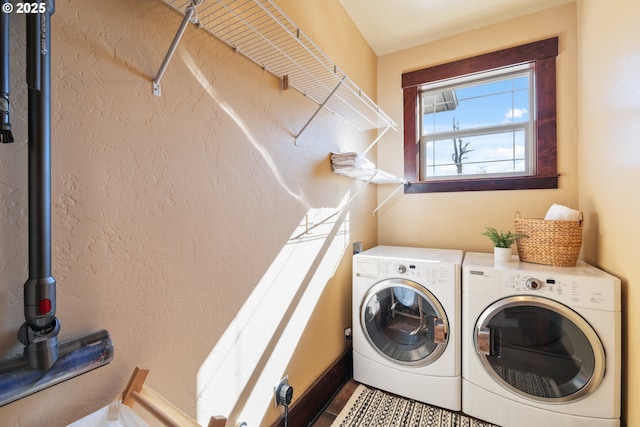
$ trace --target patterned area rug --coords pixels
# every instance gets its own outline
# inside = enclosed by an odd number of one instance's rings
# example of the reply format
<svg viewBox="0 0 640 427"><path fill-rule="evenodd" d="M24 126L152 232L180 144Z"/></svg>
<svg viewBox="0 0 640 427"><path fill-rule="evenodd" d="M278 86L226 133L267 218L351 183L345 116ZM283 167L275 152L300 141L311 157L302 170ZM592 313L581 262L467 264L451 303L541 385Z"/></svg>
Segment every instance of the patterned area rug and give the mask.
<svg viewBox="0 0 640 427"><path fill-rule="evenodd" d="M541 376L534 373L525 372L503 367L499 365L491 365L497 374L514 387L529 394L540 397L551 398L556 398L563 397L554 380L550 378Z"/></svg>
<svg viewBox="0 0 640 427"><path fill-rule="evenodd" d="M467 416L458 412L453 412L437 407L406 399L375 389L369 388L363 385L359 385L345 407L332 424L332 427L473 427L499 427Z"/></svg>

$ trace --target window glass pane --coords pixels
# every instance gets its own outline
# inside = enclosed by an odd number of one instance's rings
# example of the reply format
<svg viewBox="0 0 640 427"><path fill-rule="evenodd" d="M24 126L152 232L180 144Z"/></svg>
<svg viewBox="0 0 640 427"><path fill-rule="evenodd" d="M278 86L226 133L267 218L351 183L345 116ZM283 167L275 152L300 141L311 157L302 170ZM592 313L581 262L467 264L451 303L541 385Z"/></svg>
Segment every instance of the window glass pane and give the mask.
<svg viewBox="0 0 640 427"><path fill-rule="evenodd" d="M512 80L514 89L515 90L527 89L528 91L529 85L529 77L527 74L526 76L516 77Z"/></svg>
<svg viewBox="0 0 640 427"><path fill-rule="evenodd" d="M405 186L405 194L413 193L558 188L556 118L556 64L558 53L558 36L542 40L408 72L402 74L404 114L404 151L405 177L411 185ZM462 171L458 175L459 163L449 159L456 151L446 152L446 145L438 147L437 141L448 141L451 145L454 138L475 138L492 132L497 134L516 130L524 133L523 143L515 141L512 152L523 151L524 160L519 159L519 154L508 160L498 157L494 165L510 163L509 172L485 173L489 168L487 161L479 173L472 173L470 164L462 164ZM475 159L485 147L473 147L474 141L462 155L470 154L474 157L461 160L479 162ZM540 113L546 118L542 121L537 120ZM427 142L431 151L427 154Z"/></svg>
<svg viewBox="0 0 640 427"><path fill-rule="evenodd" d="M530 72L526 71L504 77L481 78L476 82L467 82L431 90L427 89L421 93L422 119L422 156L421 179L436 179L444 177L471 178L475 175L526 175L531 173L531 163L527 142L532 139L529 134L531 102L530 85Z"/></svg>
<svg viewBox="0 0 640 427"><path fill-rule="evenodd" d="M465 175L473 175L527 173L526 149L524 128L492 134L473 135L462 138L450 138L428 141L424 144L426 159L426 177L445 177Z"/></svg>

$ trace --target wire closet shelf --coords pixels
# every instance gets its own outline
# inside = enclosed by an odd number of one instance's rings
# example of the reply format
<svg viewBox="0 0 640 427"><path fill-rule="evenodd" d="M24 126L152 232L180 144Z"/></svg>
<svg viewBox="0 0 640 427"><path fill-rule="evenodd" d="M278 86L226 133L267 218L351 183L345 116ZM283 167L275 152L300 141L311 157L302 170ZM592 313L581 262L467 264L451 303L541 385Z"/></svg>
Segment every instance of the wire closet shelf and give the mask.
<svg viewBox="0 0 640 427"><path fill-rule="evenodd" d="M296 136L296 139L320 110L325 108L360 130L383 128L397 128L396 124L333 62L270 0L162 0L182 14L193 13L192 21L218 39L282 80L284 89L289 85L318 104L318 109ZM196 10L190 12L190 7Z"/></svg>

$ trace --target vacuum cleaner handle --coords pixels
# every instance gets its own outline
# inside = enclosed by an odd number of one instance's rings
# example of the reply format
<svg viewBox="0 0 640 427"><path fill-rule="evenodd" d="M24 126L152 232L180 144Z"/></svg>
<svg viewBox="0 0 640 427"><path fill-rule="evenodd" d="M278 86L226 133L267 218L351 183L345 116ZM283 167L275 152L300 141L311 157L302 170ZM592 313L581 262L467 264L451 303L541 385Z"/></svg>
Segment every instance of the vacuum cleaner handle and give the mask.
<svg viewBox="0 0 640 427"><path fill-rule="evenodd" d="M58 344L57 337L61 325L56 317L56 282L52 276L51 261L51 109L50 57L51 14L54 9L53 0L51 0L43 13L28 14L26 18L27 28L27 79L29 87L28 94L28 133L29 145L28 149L29 189L29 278L24 285L24 305L25 321L18 333L18 338L25 346L24 354L33 368L47 371L58 360Z"/></svg>

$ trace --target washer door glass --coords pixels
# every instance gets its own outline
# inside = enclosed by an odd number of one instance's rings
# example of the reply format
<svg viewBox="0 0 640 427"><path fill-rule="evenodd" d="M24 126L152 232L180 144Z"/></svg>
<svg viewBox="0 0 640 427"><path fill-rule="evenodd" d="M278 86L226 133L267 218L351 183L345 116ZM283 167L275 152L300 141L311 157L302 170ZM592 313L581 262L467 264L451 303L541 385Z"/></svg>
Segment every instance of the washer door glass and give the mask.
<svg viewBox="0 0 640 427"><path fill-rule="evenodd" d="M426 365L436 360L446 348L449 332L449 325L445 312L438 300L426 289L413 281L397 279L388 279L374 285L365 296L361 309L361 323L368 340L379 353L395 362L412 365Z"/></svg>
<svg viewBox="0 0 640 427"><path fill-rule="evenodd" d="M476 323L474 338L476 351L489 373L501 384L516 394L539 401L552 402L562 402L576 399L595 389L604 377L605 355L601 341L591 326L578 314L566 306L546 298L522 296L500 299L485 310Z"/></svg>

